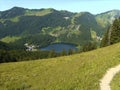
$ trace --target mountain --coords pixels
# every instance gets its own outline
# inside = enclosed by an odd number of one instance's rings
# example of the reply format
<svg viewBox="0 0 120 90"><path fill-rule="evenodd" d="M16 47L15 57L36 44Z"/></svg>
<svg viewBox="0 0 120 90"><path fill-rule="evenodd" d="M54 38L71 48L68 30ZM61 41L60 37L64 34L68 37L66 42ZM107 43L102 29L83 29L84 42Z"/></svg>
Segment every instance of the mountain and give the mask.
<svg viewBox="0 0 120 90"><path fill-rule="evenodd" d="M108 25L112 24L113 22L116 18L120 17L120 10L112 10L107 12L106 12L96 15L96 20L98 21L99 25L103 26L101 27L106 27Z"/></svg>
<svg viewBox="0 0 120 90"><path fill-rule="evenodd" d="M11 18L22 15L25 13L25 9L23 8L17 7L13 7L12 9L4 11L0 13L0 19L4 19Z"/></svg>
<svg viewBox="0 0 120 90"><path fill-rule="evenodd" d="M114 19L120 16L120 11L118 10L109 11L101 14L95 15L92 14L88 12L73 13L68 11L63 11L65 10L59 11L51 8L45 9L27 9L19 7L14 7L10 9L5 11L1 11L0 14L0 37L1 41L9 43L14 45L17 44L18 46L18 42L23 48L23 43L33 43L37 44L42 47L49 44L54 43L60 42L76 44L81 46L88 42L93 42L93 41L97 42L101 42L96 38L101 38L108 27ZM33 37L32 39L28 39L29 37ZM39 38L43 38L44 39L39 39ZM42 43L39 42L44 42L44 44ZM37 40L36 38L37 36ZM45 42L44 40L45 38Z"/></svg>

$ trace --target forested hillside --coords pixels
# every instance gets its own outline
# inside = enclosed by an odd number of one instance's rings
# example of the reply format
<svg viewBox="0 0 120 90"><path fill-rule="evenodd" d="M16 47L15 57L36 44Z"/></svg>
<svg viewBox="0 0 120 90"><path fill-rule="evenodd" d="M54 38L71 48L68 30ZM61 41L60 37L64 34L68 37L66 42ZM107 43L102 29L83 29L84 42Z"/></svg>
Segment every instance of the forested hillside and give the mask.
<svg viewBox="0 0 120 90"><path fill-rule="evenodd" d="M3 11L0 12L0 37L1 41L8 43L15 46L20 45L19 47L21 48L24 43L34 43L38 44L42 47L49 44L59 42L70 43L82 46L83 45L89 42L100 42L99 39L100 37L101 39L104 33L113 20L119 16L119 11L115 10L100 14L96 15L90 14L92 13L86 12L74 13L66 11L59 11L51 8L47 9L28 9L17 7L15 7L9 10ZM31 35L32 37L32 39L26 39L30 37ZM44 39L47 40L47 41L44 41ZM42 43L40 42L44 42L44 44ZM110 18L112 18L112 21L111 20ZM108 14L111 13L113 14ZM104 23L104 27L103 25ZM42 40L41 38L42 36Z"/></svg>
<svg viewBox="0 0 120 90"><path fill-rule="evenodd" d="M45 9L27 9L18 7L14 7L10 9L5 11L1 11L0 14L0 41L7 43L10 45L11 49L24 49L24 44L27 43L32 44L39 45L39 47L43 47L47 45L49 45L53 43L71 43L80 46L80 47L88 43L97 43L98 47L104 34L108 29L114 20L120 16L120 11L118 10L113 10L106 12L100 14L94 15L88 12L72 13L73 12L63 11L65 10L59 11L51 8Z"/></svg>

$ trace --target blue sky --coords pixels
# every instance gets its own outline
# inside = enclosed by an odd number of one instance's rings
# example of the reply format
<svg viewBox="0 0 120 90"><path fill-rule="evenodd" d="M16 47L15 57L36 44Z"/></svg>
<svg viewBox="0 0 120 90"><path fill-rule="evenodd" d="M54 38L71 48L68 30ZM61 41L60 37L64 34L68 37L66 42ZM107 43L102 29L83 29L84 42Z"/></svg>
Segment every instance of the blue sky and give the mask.
<svg viewBox="0 0 120 90"><path fill-rule="evenodd" d="M98 14L109 10L118 9L120 10L120 0L0 0L0 11L3 11L11 8L15 6L27 8L32 9L48 8L53 8L59 10L67 10L73 12L79 12L86 11L90 12L94 14Z"/></svg>

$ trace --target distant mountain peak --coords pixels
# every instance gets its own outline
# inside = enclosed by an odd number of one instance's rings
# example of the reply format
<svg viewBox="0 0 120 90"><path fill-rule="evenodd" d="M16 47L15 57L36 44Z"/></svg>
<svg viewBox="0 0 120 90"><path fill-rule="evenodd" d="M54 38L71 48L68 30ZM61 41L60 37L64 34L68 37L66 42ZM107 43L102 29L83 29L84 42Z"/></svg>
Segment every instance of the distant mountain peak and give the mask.
<svg viewBox="0 0 120 90"><path fill-rule="evenodd" d="M10 9L22 9L20 8L24 9L24 8L16 6L15 6L12 8Z"/></svg>
<svg viewBox="0 0 120 90"><path fill-rule="evenodd" d="M2 12L0 16L0 18L11 18L16 16L23 15L25 11L25 9L20 7L14 7L10 9Z"/></svg>
<svg viewBox="0 0 120 90"><path fill-rule="evenodd" d="M12 10L13 11L16 10L14 11L19 10L25 10L25 8L15 6L15 7L12 8L6 11Z"/></svg>
<svg viewBox="0 0 120 90"><path fill-rule="evenodd" d="M99 15L108 14L112 14L110 13L115 14L116 14L120 13L120 10L116 9L115 9L105 12L98 14L95 16Z"/></svg>
<svg viewBox="0 0 120 90"><path fill-rule="evenodd" d="M114 9L109 11L107 12L119 12L120 10L116 9Z"/></svg>

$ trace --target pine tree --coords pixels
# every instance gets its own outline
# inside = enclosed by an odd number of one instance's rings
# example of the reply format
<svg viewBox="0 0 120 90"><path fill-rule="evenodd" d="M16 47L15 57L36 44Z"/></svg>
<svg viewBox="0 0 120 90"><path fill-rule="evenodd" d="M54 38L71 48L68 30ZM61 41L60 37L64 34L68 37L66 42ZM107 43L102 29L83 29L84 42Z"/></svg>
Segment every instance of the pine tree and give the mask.
<svg viewBox="0 0 120 90"><path fill-rule="evenodd" d="M73 49L70 48L68 51L68 55L74 54L75 53Z"/></svg>
<svg viewBox="0 0 120 90"><path fill-rule="evenodd" d="M56 57L57 55L57 54L53 48L49 53L48 56L48 58Z"/></svg>
<svg viewBox="0 0 120 90"><path fill-rule="evenodd" d="M110 36L108 35L110 35L110 31L111 27L110 27L105 34L101 42L100 47L104 47L110 45L110 41L108 40ZM109 37L108 38L108 36L109 36Z"/></svg>
<svg viewBox="0 0 120 90"><path fill-rule="evenodd" d="M120 18L116 19L115 19L113 23L109 28L105 34L101 43L101 47L107 46L115 43L120 42Z"/></svg>
<svg viewBox="0 0 120 90"><path fill-rule="evenodd" d="M97 48L97 46L96 42L91 43L93 42L89 42L85 44L82 49L83 52L89 51L93 50Z"/></svg>
<svg viewBox="0 0 120 90"><path fill-rule="evenodd" d="M61 56L63 56L67 55L67 53L65 49L63 49L61 53Z"/></svg>
<svg viewBox="0 0 120 90"><path fill-rule="evenodd" d="M111 35L110 40L110 44L114 44L115 43L120 42L120 18L117 19L113 22Z"/></svg>

